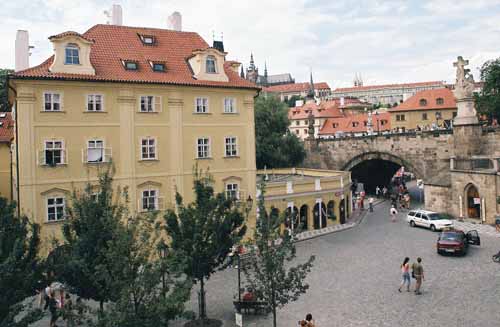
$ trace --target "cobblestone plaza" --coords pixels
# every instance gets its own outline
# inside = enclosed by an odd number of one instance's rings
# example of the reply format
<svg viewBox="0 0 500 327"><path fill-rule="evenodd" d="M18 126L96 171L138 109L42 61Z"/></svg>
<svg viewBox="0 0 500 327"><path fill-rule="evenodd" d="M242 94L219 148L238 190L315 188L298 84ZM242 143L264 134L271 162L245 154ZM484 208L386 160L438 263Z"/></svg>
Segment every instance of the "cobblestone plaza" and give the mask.
<svg viewBox="0 0 500 327"><path fill-rule="evenodd" d="M500 266L491 260L491 256L500 249L500 238L485 233L481 234L481 247L472 246L466 257L437 256L435 244L438 234L425 229L409 227L405 220L406 212L400 212L397 223L391 223L388 216L389 207L387 203L376 206L374 213L368 213L360 224L354 228L298 243L298 262L313 254L317 256L313 270L308 277L309 291L298 300L278 312L278 326L297 326L297 321L304 318L306 313L311 312L319 327L354 326L498 326L500 319L500 298L498 294ZM237 293L237 271L233 269L217 273L207 283L208 316L224 320L224 326L235 326L232 298ZM426 278L423 284L423 294L418 296L411 292L398 293L397 289L400 282L400 264L405 256L409 256L413 262L418 256L422 257ZM244 315L244 326L272 326L271 315L265 316ZM195 286L191 303L193 311L197 311L196 290ZM173 326L182 326L180 322Z"/></svg>

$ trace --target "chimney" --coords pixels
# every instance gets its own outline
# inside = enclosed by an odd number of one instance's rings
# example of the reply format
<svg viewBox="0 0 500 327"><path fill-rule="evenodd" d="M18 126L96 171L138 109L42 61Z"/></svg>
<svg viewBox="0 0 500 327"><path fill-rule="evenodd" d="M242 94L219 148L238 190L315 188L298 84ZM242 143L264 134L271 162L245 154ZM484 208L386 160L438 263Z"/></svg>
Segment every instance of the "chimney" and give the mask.
<svg viewBox="0 0 500 327"><path fill-rule="evenodd" d="M177 31L182 31L182 17L180 13L176 11L169 16L167 20L168 22L168 29L169 29Z"/></svg>
<svg viewBox="0 0 500 327"><path fill-rule="evenodd" d="M29 48L30 50L29 41L29 36L28 31L24 30L18 30L16 34L15 45L15 72L19 71L24 70L29 68Z"/></svg>
<svg viewBox="0 0 500 327"><path fill-rule="evenodd" d="M111 10L107 11L109 10L104 11L104 14L108 17L107 24L116 25L121 25L123 24L122 13L122 9L121 5L115 4L113 4Z"/></svg>

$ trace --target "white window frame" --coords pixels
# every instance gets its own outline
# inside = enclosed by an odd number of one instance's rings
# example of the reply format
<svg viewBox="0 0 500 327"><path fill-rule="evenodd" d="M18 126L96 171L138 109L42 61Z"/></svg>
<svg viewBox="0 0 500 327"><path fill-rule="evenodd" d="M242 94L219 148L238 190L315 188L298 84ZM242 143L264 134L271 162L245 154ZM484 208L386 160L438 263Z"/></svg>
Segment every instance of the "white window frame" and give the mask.
<svg viewBox="0 0 500 327"><path fill-rule="evenodd" d="M239 200L240 198L240 188L238 183L234 182L227 182L225 185L225 192L226 198L235 200ZM236 186L235 188L233 187Z"/></svg>
<svg viewBox="0 0 500 327"><path fill-rule="evenodd" d="M162 100L161 96L149 95L140 95L138 101L138 106L139 110L137 110L141 113L157 113L162 111ZM148 101L144 101L144 109L146 109L147 110L143 110L143 100L147 100ZM151 108L151 110L148 109Z"/></svg>
<svg viewBox="0 0 500 327"><path fill-rule="evenodd" d="M223 101L223 112L226 114L235 114L237 113L236 104L236 99L232 97L225 97ZM227 105L227 101L229 101L230 105L230 106Z"/></svg>
<svg viewBox="0 0 500 327"><path fill-rule="evenodd" d="M47 112L61 112L62 110L62 94L61 92L53 91L45 91L44 93L43 91L42 111ZM46 96L50 94L50 109L46 109ZM54 95L58 95L59 97L59 101L57 102L54 101ZM56 103L60 104L59 105L59 109L57 110L54 109L54 104Z"/></svg>
<svg viewBox="0 0 500 327"><path fill-rule="evenodd" d="M141 191L140 211L142 212L155 211L159 210L159 189L155 188L146 188ZM150 201L153 200L153 208L150 207ZM155 196L151 196L151 192L154 192ZM144 197L146 192L148 192L148 196ZM144 204L146 204L146 208L145 209Z"/></svg>
<svg viewBox="0 0 500 327"><path fill-rule="evenodd" d="M218 73L217 68L217 58L213 55L207 55L205 59L205 70L207 74L216 74ZM209 58L212 59L213 59L213 67L214 71L210 71L208 70L208 66Z"/></svg>
<svg viewBox="0 0 500 327"><path fill-rule="evenodd" d="M204 114L209 113L209 98L207 97L196 97L194 103L194 113L199 114ZM199 107L198 103L199 99L201 102L200 107ZM203 109L201 110L199 110L199 108Z"/></svg>
<svg viewBox="0 0 500 327"><path fill-rule="evenodd" d="M158 155L157 138L155 137L141 137L139 147L140 145L140 154L141 160L147 161L148 160L158 160ZM151 157L151 150L150 152L151 147L150 142L151 140L154 141L153 148L154 146L154 155L155 156ZM147 157L144 156L143 148L146 148ZM143 141L147 141L146 145L143 144Z"/></svg>
<svg viewBox="0 0 500 327"><path fill-rule="evenodd" d="M86 97L86 111L89 112L104 112L104 95L99 93L94 93L90 94L87 94ZM100 97L100 110L98 110L96 109L97 105L97 97ZM89 109L89 107L91 100L92 102L92 109Z"/></svg>
<svg viewBox="0 0 500 327"><path fill-rule="evenodd" d="M225 157L237 157L239 156L238 137L234 136L228 136L224 137L224 151ZM234 140L234 142L229 142L227 141L231 141ZM227 147L229 146L230 148Z"/></svg>
<svg viewBox="0 0 500 327"><path fill-rule="evenodd" d="M50 165L47 161L47 154L46 156L47 151L52 151L59 150L60 152L60 161L59 163L55 163L55 165L62 165L66 164L65 151L65 144L64 140L60 139L50 139L48 140L44 140L43 145L44 143L43 153L44 151L44 160L41 165L50 166ZM61 148L56 148L55 145L56 142L58 142L61 144ZM47 147L48 142L49 143L53 144L51 148Z"/></svg>
<svg viewBox="0 0 500 327"><path fill-rule="evenodd" d="M195 143L196 149L196 158L199 159L206 159L211 158L211 138L209 137L198 137L196 140L196 145ZM205 147L206 147L206 151L204 150L201 151L201 152L205 153L206 152L206 156L200 156L200 151L200 146ZM204 144L200 145L199 142L201 140L208 140L207 144Z"/></svg>
<svg viewBox="0 0 500 327"><path fill-rule="evenodd" d="M80 57L80 49L77 44L71 43L70 43L66 45L64 51L64 61L65 65L79 65L81 64ZM76 50L76 56L72 55L71 57L72 59L71 61L73 62L69 62L67 61L68 57L67 54L67 50ZM76 58L78 62L74 63L74 58Z"/></svg>
<svg viewBox="0 0 500 327"><path fill-rule="evenodd" d="M64 196L56 195L58 196L53 196L47 197L45 202L46 204L46 221L49 222L54 222L61 221L66 219L66 200ZM50 216L49 209L54 209L54 219L50 219ZM59 217L57 208L62 206L62 217ZM62 199L62 204L58 204L57 201L58 199ZM49 200L53 200L54 202L53 204L49 204Z"/></svg>
<svg viewBox="0 0 500 327"><path fill-rule="evenodd" d="M106 160L105 147L105 143L103 139L89 139L91 140L87 140L87 149L86 147L87 154L86 159L86 163L102 163L108 161ZM97 149L101 149L101 161L89 161L89 151L91 150L95 150ZM96 147L97 143L101 143L101 147ZM93 146L91 148L91 142L93 142Z"/></svg>

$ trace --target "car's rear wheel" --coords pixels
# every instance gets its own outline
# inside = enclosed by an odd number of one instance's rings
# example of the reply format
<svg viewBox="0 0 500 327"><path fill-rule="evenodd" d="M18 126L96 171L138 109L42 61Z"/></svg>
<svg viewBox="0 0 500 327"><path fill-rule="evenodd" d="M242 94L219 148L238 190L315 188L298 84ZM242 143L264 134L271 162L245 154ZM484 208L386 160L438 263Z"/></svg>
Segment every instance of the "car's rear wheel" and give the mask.
<svg viewBox="0 0 500 327"><path fill-rule="evenodd" d="M433 233L434 231L435 233L436 229L435 225L431 225L430 228Z"/></svg>
<svg viewBox="0 0 500 327"><path fill-rule="evenodd" d="M410 222L410 226L413 227L415 227L415 223L412 219Z"/></svg>

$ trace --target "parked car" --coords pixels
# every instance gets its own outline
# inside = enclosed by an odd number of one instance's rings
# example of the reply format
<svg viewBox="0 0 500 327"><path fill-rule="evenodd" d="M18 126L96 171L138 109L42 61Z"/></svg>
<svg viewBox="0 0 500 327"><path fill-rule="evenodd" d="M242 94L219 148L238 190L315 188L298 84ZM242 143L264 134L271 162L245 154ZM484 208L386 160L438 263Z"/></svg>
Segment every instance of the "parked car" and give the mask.
<svg viewBox="0 0 500 327"><path fill-rule="evenodd" d="M472 230L465 233L460 230L447 230L440 233L437 242L437 253L442 255L443 254L454 254L465 255L467 252L470 244L475 245L480 245L480 238L478 233L476 230Z"/></svg>
<svg viewBox="0 0 500 327"><path fill-rule="evenodd" d="M423 210L411 210L407 215L407 221L412 227L419 226L429 228L433 231L441 230L453 227L453 221L449 219L451 216L444 214L431 211Z"/></svg>

